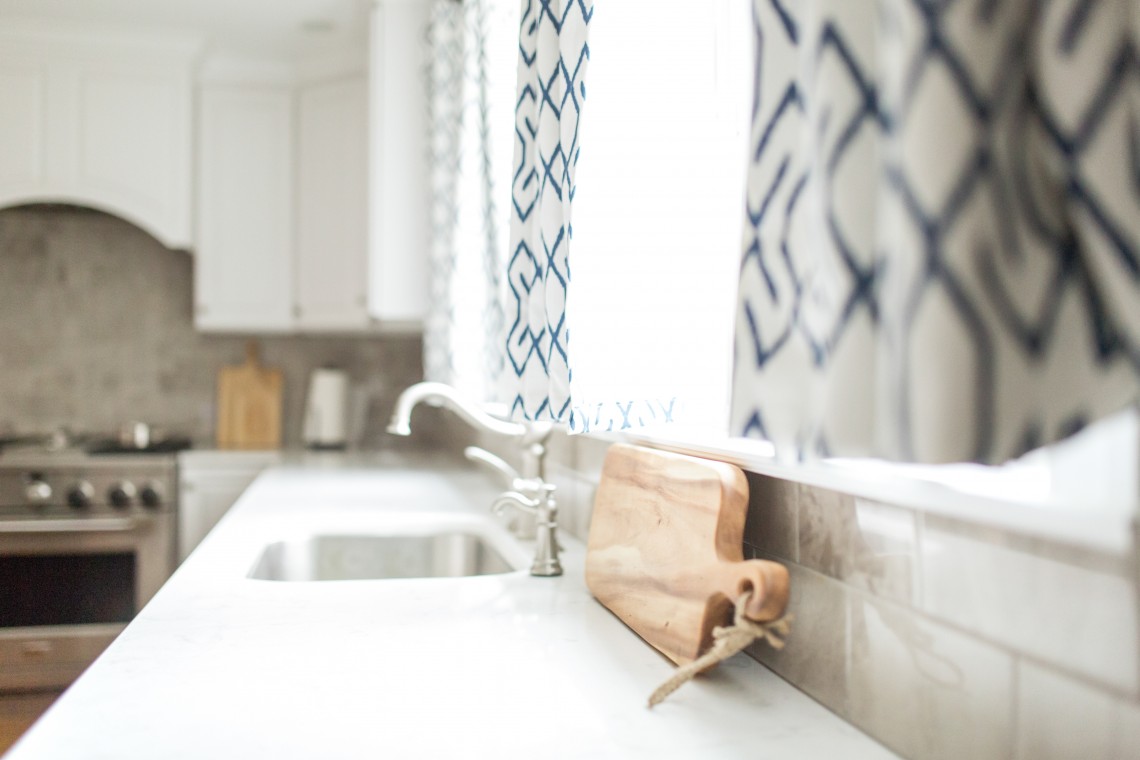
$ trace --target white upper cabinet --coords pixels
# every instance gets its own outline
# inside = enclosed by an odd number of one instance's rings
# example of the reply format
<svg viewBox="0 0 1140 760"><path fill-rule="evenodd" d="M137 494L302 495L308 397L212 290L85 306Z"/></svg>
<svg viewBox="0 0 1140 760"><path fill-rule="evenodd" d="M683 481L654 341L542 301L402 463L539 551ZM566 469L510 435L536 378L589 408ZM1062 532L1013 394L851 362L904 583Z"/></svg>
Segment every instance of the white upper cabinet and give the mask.
<svg viewBox="0 0 1140 760"><path fill-rule="evenodd" d="M297 96L295 276L296 323L301 330L358 330L372 325L368 310L368 91L366 78L361 75L301 86Z"/></svg>
<svg viewBox="0 0 1140 760"><path fill-rule="evenodd" d="M278 332L294 329L292 250L293 199L292 195L293 95L288 87L245 85L224 86L210 85L201 89L199 107L198 245L195 258L195 321L200 330Z"/></svg>
<svg viewBox="0 0 1140 760"><path fill-rule="evenodd" d="M371 109L370 204L370 262L369 309L374 317L391 324L420 325L427 311L429 284L429 188L427 103L423 76L427 68L425 33L430 15L430 4L419 0L378 0L373 8L369 65Z"/></svg>
<svg viewBox="0 0 1140 760"><path fill-rule="evenodd" d="M193 67L198 45L181 38L158 40L124 37L113 40L72 31L67 34L7 23L0 31L0 206L36 202L72 202L104 210L132 221L171 248L189 248L192 242L191 179Z"/></svg>
<svg viewBox="0 0 1140 760"><path fill-rule="evenodd" d="M399 331L420 328L428 300L428 191L425 33L431 5L425 0L376 0L370 5L345 1L338 17L352 36L339 38L345 44L310 47L264 36L246 50L233 29L224 48L212 36L222 28L202 21L191 2L168 8L170 25L143 28L71 23L49 18L27 23L0 16L0 206L40 202L78 203L115 214L146 230L170 248L193 250L195 271L195 324L200 330L226 332ZM304 13L295 24L274 27L304 29ZM242 28L256 38L257 24Z"/></svg>
<svg viewBox="0 0 1140 760"><path fill-rule="evenodd" d="M212 70L203 88L200 150L197 327L211 331L357 332L419 329L428 301L428 185L424 34L430 6L421 0L385 0L374 5L368 57L298 61L282 86L293 94L293 129L278 128L272 136L236 126L210 128L220 103L209 95L228 76L223 69ZM254 166L254 157L266 150L290 150L292 197L288 204L279 192L290 184L269 160ZM234 153L243 153L240 144L250 142L251 156L230 158L212 142L231 141ZM249 76L248 66L244 73L233 68L230 77ZM288 135L291 148L278 143ZM287 222L269 229L273 219Z"/></svg>

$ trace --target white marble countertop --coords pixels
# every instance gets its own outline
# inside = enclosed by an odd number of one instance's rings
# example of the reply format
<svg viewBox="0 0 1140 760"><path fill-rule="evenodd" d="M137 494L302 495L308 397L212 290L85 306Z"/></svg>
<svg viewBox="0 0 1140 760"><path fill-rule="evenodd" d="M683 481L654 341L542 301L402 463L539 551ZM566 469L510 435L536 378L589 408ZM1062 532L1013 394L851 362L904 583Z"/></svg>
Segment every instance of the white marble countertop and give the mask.
<svg viewBox="0 0 1140 760"><path fill-rule="evenodd" d="M483 520L495 484L482 474L458 466L385 457L303 458L265 472L109 649L12 750L6 760L50 758L273 758L641 758L878 758L895 756L745 655L739 656L680 690L652 712L645 707L648 694L672 672L672 665L595 601L584 586L582 544L563 536L565 575L555 579L533 578L524 571L471 578L292 583L253 580L246 577L265 543L313 531L380 531L414 513L447 512L441 520ZM526 547L515 545L507 550L526 560Z"/></svg>

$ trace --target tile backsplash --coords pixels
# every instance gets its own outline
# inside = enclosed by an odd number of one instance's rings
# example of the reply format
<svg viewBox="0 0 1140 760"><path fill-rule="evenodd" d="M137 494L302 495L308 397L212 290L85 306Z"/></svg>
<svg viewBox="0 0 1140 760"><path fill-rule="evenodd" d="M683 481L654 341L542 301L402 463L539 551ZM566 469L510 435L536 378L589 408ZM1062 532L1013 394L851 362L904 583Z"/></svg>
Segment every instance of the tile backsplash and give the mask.
<svg viewBox="0 0 1140 760"><path fill-rule="evenodd" d="M194 329L192 316L193 254L170 250L130 223L96 211L68 206L31 206L0 210L0 416L0 433L41 431L64 425L78 432L114 433L121 424L134 419L191 436L200 445L212 445L215 420L216 374L223 365L242 363L247 336L201 334ZM308 377L313 368L330 365L346 369L356 390L357 436L362 446L384 446L383 430L399 390L422 378L421 339L417 336L280 335L259 337L263 363L281 368L284 375L284 444L299 445ZM429 409L415 431L422 439L449 441L449 435L432 435L431 414Z"/></svg>
<svg viewBox="0 0 1140 760"><path fill-rule="evenodd" d="M1140 758L1140 645L1136 551L1114 554L1032 537L927 512L915 505L883 503L749 472L750 502L744 542L745 556L778 560L790 569L793 630L783 651L755 644L748 653L830 709L905 758L1033 758ZM560 485L563 528L584 539L588 534L589 514L607 442L579 436L553 444L549 476Z"/></svg>

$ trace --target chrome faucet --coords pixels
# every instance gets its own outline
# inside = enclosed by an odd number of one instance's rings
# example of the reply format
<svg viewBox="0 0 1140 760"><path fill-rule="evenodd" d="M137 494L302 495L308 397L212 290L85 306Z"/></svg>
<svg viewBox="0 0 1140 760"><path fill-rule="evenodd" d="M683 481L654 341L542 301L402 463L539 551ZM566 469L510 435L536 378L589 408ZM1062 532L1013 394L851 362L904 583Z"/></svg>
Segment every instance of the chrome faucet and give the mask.
<svg viewBox="0 0 1140 760"><path fill-rule="evenodd" d="M533 422L519 423L502 420L489 415L478 405L463 397L453 387L437 382L421 382L407 388L400 395L387 429L389 433L405 436L411 433L410 419L412 411L420 402L431 406L448 408L477 430L516 439L520 449L520 470L516 471L502 459L479 447L469 447L464 451L467 458L487 465L500 472L508 482L508 490L497 498L492 505L493 512L500 514L509 506L534 517L534 536L536 543L536 556L530 574L538 576L556 576L562 574L556 537L557 506L554 497L555 486L546 482L544 465L547 441L554 425L548 422ZM521 532L528 538L530 531L525 529ZM523 525L524 521L516 521L516 527Z"/></svg>
<svg viewBox="0 0 1140 760"><path fill-rule="evenodd" d="M563 572L558 553L559 549L556 536L557 508L554 493L556 486L538 481L536 487L509 491L502 494L494 501L491 508L498 515L509 506L536 516L535 555L530 571L531 575L545 577L560 576Z"/></svg>

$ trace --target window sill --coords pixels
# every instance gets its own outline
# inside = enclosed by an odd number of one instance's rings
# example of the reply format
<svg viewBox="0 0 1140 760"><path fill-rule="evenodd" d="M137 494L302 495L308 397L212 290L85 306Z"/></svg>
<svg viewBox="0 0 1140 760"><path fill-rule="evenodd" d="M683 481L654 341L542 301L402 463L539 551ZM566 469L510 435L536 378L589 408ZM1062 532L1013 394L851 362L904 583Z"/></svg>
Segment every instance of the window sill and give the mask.
<svg viewBox="0 0 1140 760"><path fill-rule="evenodd" d="M825 461L792 465L779 461L769 443L745 439L662 435L658 432L629 431L618 434L590 434L582 436L607 443L624 442L731 463L750 472L841 492L862 498L891 504L1062 543L1124 556L1132 549L1135 506L1122 503L1114 505L1076 505L1034 496L1042 491L1031 483L1032 472L963 465L935 468L896 464L874 460Z"/></svg>

